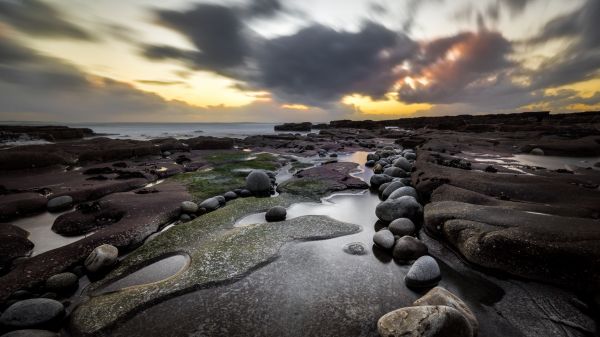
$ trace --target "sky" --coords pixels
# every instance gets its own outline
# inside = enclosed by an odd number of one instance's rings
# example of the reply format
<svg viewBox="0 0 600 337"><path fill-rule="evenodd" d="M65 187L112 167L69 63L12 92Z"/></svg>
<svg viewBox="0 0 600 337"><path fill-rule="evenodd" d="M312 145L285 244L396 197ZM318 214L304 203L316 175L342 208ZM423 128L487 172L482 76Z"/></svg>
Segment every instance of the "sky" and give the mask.
<svg viewBox="0 0 600 337"><path fill-rule="evenodd" d="M391 119L405 117L497 113L544 110L560 113L600 109L600 0L236 0L206 1L172 0L165 1L139 0L0 0L0 121L87 122L243 122L326 121L344 119Z"/></svg>

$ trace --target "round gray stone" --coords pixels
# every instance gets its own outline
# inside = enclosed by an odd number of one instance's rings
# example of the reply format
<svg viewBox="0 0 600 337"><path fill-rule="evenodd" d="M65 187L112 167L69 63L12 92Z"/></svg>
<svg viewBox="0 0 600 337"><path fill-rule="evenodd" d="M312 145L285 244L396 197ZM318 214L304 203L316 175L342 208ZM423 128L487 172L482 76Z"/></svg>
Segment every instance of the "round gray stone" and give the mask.
<svg viewBox="0 0 600 337"><path fill-rule="evenodd" d="M268 174L263 171L259 170L253 170L246 178L246 187L252 194L262 196L269 195L271 190L271 180Z"/></svg>
<svg viewBox="0 0 600 337"><path fill-rule="evenodd" d="M394 245L395 240L394 235L390 231L386 229L382 229L374 234L373 238L373 242L379 246L380 247L386 249L391 249Z"/></svg>
<svg viewBox="0 0 600 337"><path fill-rule="evenodd" d="M398 177L402 178L403 177L407 177L408 175L406 171L398 167L397 167L391 166L393 167L386 168L383 173L392 177Z"/></svg>
<svg viewBox="0 0 600 337"><path fill-rule="evenodd" d="M381 185L392 181L393 177L383 174L374 174L370 179L370 184L372 188L377 188Z"/></svg>
<svg viewBox="0 0 600 337"><path fill-rule="evenodd" d="M53 299L39 298L34 298L16 302L5 310L0 317L0 324L12 328L22 329L31 328L40 328L52 326L58 322L64 315L64 308L63 304Z"/></svg>
<svg viewBox="0 0 600 337"><path fill-rule="evenodd" d="M539 148L535 148L530 151L530 154L535 155L544 156L544 154L545 154L543 150Z"/></svg>
<svg viewBox="0 0 600 337"><path fill-rule="evenodd" d="M181 211L184 213L195 213L197 212L199 207L198 206L197 204L191 201L183 201L181 204Z"/></svg>
<svg viewBox="0 0 600 337"><path fill-rule="evenodd" d="M227 201L230 200L236 199L239 196L233 191L228 191L223 195L224 197Z"/></svg>
<svg viewBox="0 0 600 337"><path fill-rule="evenodd" d="M267 211L265 215L265 218L267 222L271 222L282 221L286 219L287 212L285 208L281 206L274 206Z"/></svg>
<svg viewBox="0 0 600 337"><path fill-rule="evenodd" d="M91 272L97 272L104 268L109 267L113 265L117 262L118 254L118 249L114 246L107 244L103 244L103 245L96 247L84 261L84 265L87 270Z"/></svg>
<svg viewBox="0 0 600 337"><path fill-rule="evenodd" d="M379 204L376 208L376 216L381 220L388 223L399 218L408 218L414 222L419 222L424 208L419 204L415 198L411 196L403 196L396 199L389 199Z"/></svg>
<svg viewBox="0 0 600 337"><path fill-rule="evenodd" d="M387 200L392 193L396 190L400 188L405 186L402 182L398 181L393 181L386 186L386 187L381 194L382 200Z"/></svg>
<svg viewBox="0 0 600 337"><path fill-rule="evenodd" d="M409 235L413 236L417 228L414 224L410 219L406 218L398 218L389 224L388 228L394 235L403 236Z"/></svg>
<svg viewBox="0 0 600 337"><path fill-rule="evenodd" d="M428 253L428 249L426 245L416 238L411 236L404 236L397 240L393 250L393 256L397 261L404 262L412 261L417 259L427 254Z"/></svg>
<svg viewBox="0 0 600 337"><path fill-rule="evenodd" d="M208 211L213 211L219 208L220 207L220 203L218 198L214 197L212 197L205 200L197 206L199 206L199 208L203 208L207 210Z"/></svg>
<svg viewBox="0 0 600 337"><path fill-rule="evenodd" d="M430 256L422 256L416 260L409 270L405 277L405 282L408 287L420 288L427 287L434 287L441 279L441 273L438 264L435 259Z"/></svg>
<svg viewBox="0 0 600 337"><path fill-rule="evenodd" d="M78 276L73 273L69 272L63 272L65 273L60 273L52 276L47 279L45 284L46 288L52 291L59 292L72 290L77 287L78 283Z"/></svg>
<svg viewBox="0 0 600 337"><path fill-rule="evenodd" d="M405 171L408 172L409 172L412 170L412 166L409 161L405 158L404 157L400 157L394 161L393 165L396 167L400 168Z"/></svg>
<svg viewBox="0 0 600 337"><path fill-rule="evenodd" d="M73 199L71 196L65 195L66 196L61 196L53 198L48 201L47 206L48 211L53 212L57 212L61 211L66 210L72 207L73 203Z"/></svg>
<svg viewBox="0 0 600 337"><path fill-rule="evenodd" d="M416 199L418 199L418 194L416 190L412 187L408 186L402 186L404 187L400 187L395 190L388 196L388 200L397 199L403 196L410 196Z"/></svg>

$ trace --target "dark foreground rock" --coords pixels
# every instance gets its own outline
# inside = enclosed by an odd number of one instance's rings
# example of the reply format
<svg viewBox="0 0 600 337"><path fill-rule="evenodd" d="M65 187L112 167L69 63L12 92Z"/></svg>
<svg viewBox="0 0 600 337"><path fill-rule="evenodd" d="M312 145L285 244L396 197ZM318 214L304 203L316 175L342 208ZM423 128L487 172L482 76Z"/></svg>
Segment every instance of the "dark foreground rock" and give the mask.
<svg viewBox="0 0 600 337"><path fill-rule="evenodd" d="M132 192L112 194L99 201L100 208L89 212L80 210L60 216L60 229L67 229L72 233L80 233L94 229L98 229L93 234L73 243L33 257L28 259L0 278L0 299L6 299L13 291L33 286L43 282L51 276L64 271L82 262L92 250L103 244L110 244L125 251L141 244L146 237L155 232L162 226L179 216L181 202L192 198L181 185L173 183L163 183L156 187L157 193L139 194ZM95 225L97 218L114 211L122 212L122 216L118 221L100 228Z"/></svg>
<svg viewBox="0 0 600 337"><path fill-rule="evenodd" d="M64 313L64 308L63 304L55 300L43 298L37 298L35 299L29 299L17 302L5 310L0 317L0 324L13 329L48 328L56 328L63 317Z"/></svg>
<svg viewBox="0 0 600 337"><path fill-rule="evenodd" d="M12 260L18 257L26 256L33 248L34 244L28 239L29 233L21 228L8 224L0 224L0 271L4 271L9 265Z"/></svg>
<svg viewBox="0 0 600 337"><path fill-rule="evenodd" d="M472 332L468 322L458 310L447 306L418 306L399 309L389 313L380 318L377 325L380 336L391 337L473 337Z"/></svg>
<svg viewBox="0 0 600 337"><path fill-rule="evenodd" d="M600 283L600 220L540 214L502 207L473 205L459 202L446 201L427 204L425 214L425 227L428 232L442 238L454 247L472 263L488 268L495 269L515 275L542 281L548 281L582 289L597 288Z"/></svg>

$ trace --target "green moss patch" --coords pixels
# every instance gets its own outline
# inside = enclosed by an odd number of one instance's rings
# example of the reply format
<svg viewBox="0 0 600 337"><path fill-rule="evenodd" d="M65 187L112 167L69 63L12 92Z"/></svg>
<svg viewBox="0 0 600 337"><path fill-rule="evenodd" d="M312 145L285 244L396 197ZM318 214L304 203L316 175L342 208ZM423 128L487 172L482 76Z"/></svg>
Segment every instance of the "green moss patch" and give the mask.
<svg viewBox="0 0 600 337"><path fill-rule="evenodd" d="M226 192L237 188L241 188L245 186L245 178L248 174L248 170L258 169L269 170L274 170L278 169L280 165L276 156L268 153L253 154L240 151L225 151L209 154L204 158L213 168L187 173L179 174L173 178L185 185L195 201L200 202L206 199Z"/></svg>

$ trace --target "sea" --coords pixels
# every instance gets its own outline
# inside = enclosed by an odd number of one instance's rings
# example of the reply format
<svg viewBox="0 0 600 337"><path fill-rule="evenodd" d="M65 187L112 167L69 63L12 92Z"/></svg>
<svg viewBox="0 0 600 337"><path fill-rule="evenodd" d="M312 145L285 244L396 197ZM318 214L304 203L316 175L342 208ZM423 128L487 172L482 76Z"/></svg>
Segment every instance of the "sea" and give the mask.
<svg viewBox="0 0 600 337"><path fill-rule="evenodd" d="M0 124L45 125L64 125L76 128L90 128L99 136L117 139L147 140L170 137L180 139L192 138L199 136L230 137L231 138L243 138L254 135L262 135L275 134L274 127L277 123L252 123L248 122L242 123L36 123L0 122ZM0 141L0 148L12 147L21 145L44 144L51 143L46 141L23 136L19 139Z"/></svg>

